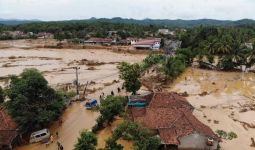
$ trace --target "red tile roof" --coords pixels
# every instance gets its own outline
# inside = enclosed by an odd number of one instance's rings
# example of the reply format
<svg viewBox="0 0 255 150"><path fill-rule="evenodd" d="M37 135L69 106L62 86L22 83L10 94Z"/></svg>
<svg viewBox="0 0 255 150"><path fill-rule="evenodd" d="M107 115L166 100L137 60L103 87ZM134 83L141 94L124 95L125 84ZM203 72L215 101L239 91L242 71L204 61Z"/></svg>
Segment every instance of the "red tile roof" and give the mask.
<svg viewBox="0 0 255 150"><path fill-rule="evenodd" d="M13 140L17 135L17 131L13 130L0 130L0 145L7 145L11 144Z"/></svg>
<svg viewBox="0 0 255 150"><path fill-rule="evenodd" d="M1 122L0 126L0 130L15 130L17 127L17 125L13 119L8 115L6 111L0 108L0 122Z"/></svg>
<svg viewBox="0 0 255 150"><path fill-rule="evenodd" d="M190 111L185 111L187 112L182 112L181 116L174 121L171 126L169 126L163 127L158 129L161 139L165 144L173 144L177 145L181 143L179 143L179 138L190 135L191 134L196 133L210 137L216 139L214 140L218 140L218 138L216 134L207 126L200 122Z"/></svg>
<svg viewBox="0 0 255 150"><path fill-rule="evenodd" d="M161 139L163 143L168 144L172 144L176 145L180 144L178 139L180 138L194 133L198 133L218 140L217 135L207 126L202 123L192 114L193 108L185 98L180 96L176 93L154 93L152 100L147 108L131 108L131 113L134 121L139 122L148 128L158 130Z"/></svg>
<svg viewBox="0 0 255 150"><path fill-rule="evenodd" d="M193 110L194 108L185 98L181 96L176 93L172 92L171 93L165 92L159 92L154 94L150 103L148 107L153 108L169 108L182 109L186 109Z"/></svg>
<svg viewBox="0 0 255 150"><path fill-rule="evenodd" d="M7 113L8 112L4 112L6 111L0 108L0 124L1 122L0 127L0 145L9 145L12 141L17 135L17 130L16 132L17 126L17 125Z"/></svg>
<svg viewBox="0 0 255 150"><path fill-rule="evenodd" d="M141 40L133 44L134 46L139 45L154 45L156 41L157 42L159 41L151 40Z"/></svg>

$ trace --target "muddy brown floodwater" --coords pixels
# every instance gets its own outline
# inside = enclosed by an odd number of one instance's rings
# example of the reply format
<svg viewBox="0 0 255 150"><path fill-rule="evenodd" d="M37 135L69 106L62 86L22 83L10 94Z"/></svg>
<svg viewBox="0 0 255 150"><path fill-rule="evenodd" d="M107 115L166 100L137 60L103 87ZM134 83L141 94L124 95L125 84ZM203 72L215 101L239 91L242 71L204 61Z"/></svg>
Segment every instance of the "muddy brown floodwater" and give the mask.
<svg viewBox="0 0 255 150"><path fill-rule="evenodd" d="M205 124L212 128L214 131L219 130L223 130L228 132L232 131L237 134L238 138L231 140L225 140L224 138L221 144L222 149L229 150L254 150L254 148L250 147L251 143L251 137L255 138L255 73L227 72L221 72L197 69L193 68L188 68L174 83L170 85L169 91L184 92L186 91L189 95L187 99L195 108L194 115L201 121Z"/></svg>
<svg viewBox="0 0 255 150"><path fill-rule="evenodd" d="M9 83L3 78L13 74L18 75L26 68L36 68L41 71L42 71L49 84L54 87L65 84L72 84L75 78L75 71L71 68L75 66L80 66L79 77L80 84L84 84L88 81L89 82L94 81L94 84L87 88L98 88L94 93L88 95L88 98L94 98L98 99L100 94L105 93L105 95L110 95L111 91L117 92L117 87L122 87L122 81L119 80L117 66L118 62L124 61L133 63L142 61L147 56L142 54L133 54L115 53L108 50L94 50L88 49L84 50L68 49L33 49L11 48L4 49L0 49L0 85L5 86ZM65 150L71 150L76 142L80 132L85 129L90 129L95 123L96 118L98 117L99 113L86 110L84 106L85 102L75 102L65 110L62 116L63 123L60 127L57 121L50 126L50 130L52 134L59 133L59 139L56 139L63 145ZM51 150L56 150L57 148L56 141L48 147L40 143L24 145L16 148L16 150L42 150L46 149ZM102 131L104 134L98 134L103 136L99 140L99 145L104 145L105 143L103 137L109 137L112 132L103 132L106 131L111 131L108 128ZM120 142L127 150L132 149L132 143L120 140ZM83 59L87 63L81 63ZM90 69L92 65L94 69ZM114 80L119 82L113 82Z"/></svg>

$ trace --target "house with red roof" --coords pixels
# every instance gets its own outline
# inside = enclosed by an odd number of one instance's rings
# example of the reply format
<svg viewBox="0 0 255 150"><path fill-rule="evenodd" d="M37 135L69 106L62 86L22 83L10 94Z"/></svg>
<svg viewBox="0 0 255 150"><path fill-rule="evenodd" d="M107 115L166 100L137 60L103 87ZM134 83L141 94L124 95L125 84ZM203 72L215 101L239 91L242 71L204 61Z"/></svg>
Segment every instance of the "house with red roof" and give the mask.
<svg viewBox="0 0 255 150"><path fill-rule="evenodd" d="M18 133L17 130L17 124L15 122L8 114L4 109L0 108L0 149L3 150L12 149L14 144L15 144L15 140L17 140Z"/></svg>
<svg viewBox="0 0 255 150"><path fill-rule="evenodd" d="M136 42L132 44L133 47L137 49L151 49L158 50L160 48L160 44L161 40L160 38L149 38L145 39L141 39Z"/></svg>
<svg viewBox="0 0 255 150"><path fill-rule="evenodd" d="M192 105L183 97L175 93L158 92L160 93L154 93L150 102L145 108L131 107L129 112L132 119L136 122L140 123L146 127L152 130L156 134L158 134L161 140L161 143L164 148L193 149L200 150L207 149L212 150L217 149L218 143L220 139L218 137L209 127L205 125L196 118L192 113L194 109Z"/></svg>

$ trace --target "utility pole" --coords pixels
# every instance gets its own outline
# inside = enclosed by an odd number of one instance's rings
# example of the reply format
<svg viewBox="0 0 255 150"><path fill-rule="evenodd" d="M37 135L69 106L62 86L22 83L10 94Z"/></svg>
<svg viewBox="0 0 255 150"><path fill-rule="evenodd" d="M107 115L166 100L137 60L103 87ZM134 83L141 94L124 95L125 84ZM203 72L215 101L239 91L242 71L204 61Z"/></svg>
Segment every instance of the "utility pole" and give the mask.
<svg viewBox="0 0 255 150"><path fill-rule="evenodd" d="M80 69L80 67L74 67L72 68L76 70L76 82L75 80L76 88L76 92L78 96L78 100L79 98L79 87L78 74L78 69Z"/></svg>

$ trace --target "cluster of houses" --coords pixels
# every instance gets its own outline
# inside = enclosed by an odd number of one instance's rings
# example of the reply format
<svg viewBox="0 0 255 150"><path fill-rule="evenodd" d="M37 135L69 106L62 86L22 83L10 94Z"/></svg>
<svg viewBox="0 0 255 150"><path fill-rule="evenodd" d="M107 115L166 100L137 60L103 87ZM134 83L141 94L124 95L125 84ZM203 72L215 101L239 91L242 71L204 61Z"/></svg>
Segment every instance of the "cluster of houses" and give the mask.
<svg viewBox="0 0 255 150"><path fill-rule="evenodd" d="M23 39L34 38L45 39L49 39L54 38L54 35L51 33L45 32L41 32L37 33L29 32L26 33L22 31L2 31L4 32L0 33L0 37L3 39Z"/></svg>
<svg viewBox="0 0 255 150"><path fill-rule="evenodd" d="M135 48L138 49L151 49L156 50L160 49L161 43L161 39L159 38L143 38L145 39L137 38L130 38L119 40L108 38L91 38L89 39L84 41L83 43L85 44L89 44L106 45L106 46L113 45L130 45Z"/></svg>
<svg viewBox="0 0 255 150"><path fill-rule="evenodd" d="M160 137L162 147L166 149L190 149L213 150L217 149L218 144L220 139L209 127L205 125L196 118L192 113L194 109L192 105L183 97L175 93L160 92L147 95L139 96L133 96L129 97L128 107L130 119L135 122L138 122L148 128Z"/></svg>

